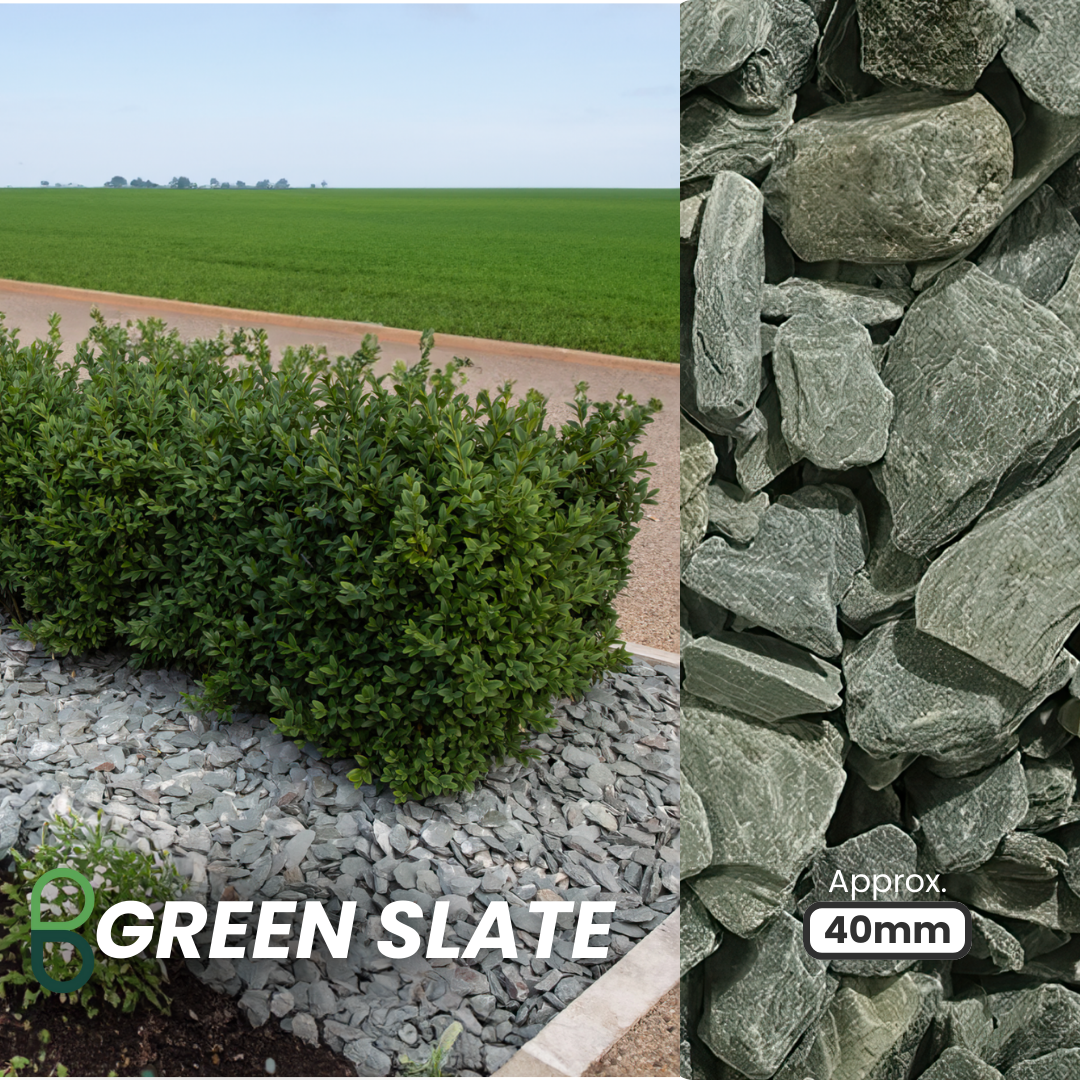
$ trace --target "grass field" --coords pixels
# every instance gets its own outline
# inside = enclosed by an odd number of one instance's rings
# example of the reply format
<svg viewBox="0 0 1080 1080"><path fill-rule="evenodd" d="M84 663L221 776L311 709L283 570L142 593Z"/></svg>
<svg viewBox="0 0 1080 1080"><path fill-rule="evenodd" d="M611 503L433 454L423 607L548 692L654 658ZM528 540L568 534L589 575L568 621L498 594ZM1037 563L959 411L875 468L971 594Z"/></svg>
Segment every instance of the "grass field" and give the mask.
<svg viewBox="0 0 1080 1080"><path fill-rule="evenodd" d="M390 326L574 348L671 361L678 360L678 248L675 240L676 190L436 190L300 189L286 190L0 189L0 277L269 311L375 322Z"/></svg>

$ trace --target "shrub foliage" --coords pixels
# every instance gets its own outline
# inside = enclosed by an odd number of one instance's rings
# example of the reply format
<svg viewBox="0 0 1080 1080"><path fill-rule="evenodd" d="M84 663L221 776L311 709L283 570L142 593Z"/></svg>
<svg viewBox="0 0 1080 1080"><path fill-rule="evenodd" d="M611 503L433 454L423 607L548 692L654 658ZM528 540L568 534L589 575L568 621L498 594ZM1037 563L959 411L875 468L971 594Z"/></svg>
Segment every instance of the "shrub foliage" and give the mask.
<svg viewBox="0 0 1080 1080"><path fill-rule="evenodd" d="M399 797L416 797L468 787L503 755L523 756L523 738L550 725L550 698L575 693L619 659L613 600L629 576L629 544L651 493L638 443L660 402L589 402L580 384L573 419L559 428L547 423L545 400L534 390L515 401L510 385L471 397L461 390L463 359L433 371L427 333L418 364L376 377L377 341L370 336L355 355L330 361L323 349L289 350L275 369L262 331L185 344L158 321L110 327L99 317L69 366L58 365L59 331L25 348L0 324L0 583L32 638L57 651L85 651L118 639L134 649L136 664L188 666L203 678L202 705L228 714L235 704L267 708L284 734L357 761L354 781L387 781Z"/></svg>

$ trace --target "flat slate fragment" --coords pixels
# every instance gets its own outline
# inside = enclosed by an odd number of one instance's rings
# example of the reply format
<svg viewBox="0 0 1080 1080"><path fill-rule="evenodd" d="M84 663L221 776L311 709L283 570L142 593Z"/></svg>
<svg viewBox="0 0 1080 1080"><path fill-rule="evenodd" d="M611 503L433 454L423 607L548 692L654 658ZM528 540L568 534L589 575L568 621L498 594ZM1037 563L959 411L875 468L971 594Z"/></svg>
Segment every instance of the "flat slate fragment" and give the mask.
<svg viewBox="0 0 1080 1080"><path fill-rule="evenodd" d="M827 108L795 123L782 138L762 190L770 213L778 222L790 247L806 262L841 259L859 263L901 262L936 258L961 252L982 238L999 219L999 204L1012 176L1013 148L1007 123L979 93L962 99L936 90L911 93L887 91L865 99Z"/></svg>
<svg viewBox="0 0 1080 1080"><path fill-rule="evenodd" d="M875 757L887 758L902 754L924 754L932 758L938 773L942 764L955 763L961 773L975 771L1016 748L1016 731L1033 708L1070 679L1077 662L1066 652L1037 686L1027 690L965 654L921 632L912 619L902 619L873 628L863 639L847 644L842 661L845 683L846 721L852 740Z"/></svg>
<svg viewBox="0 0 1080 1080"><path fill-rule="evenodd" d="M1060 289L1047 301L1047 307L1076 335L1080 335L1080 254L1077 254Z"/></svg>
<svg viewBox="0 0 1080 1080"><path fill-rule="evenodd" d="M972 911L972 945L969 955L977 959L990 959L1000 970L1019 971L1025 966L1025 955L1021 943L1000 924L976 911Z"/></svg>
<svg viewBox="0 0 1080 1080"><path fill-rule="evenodd" d="M871 338L866 328L847 315L829 316L797 313L780 327L773 350L773 368L780 400L783 436L794 458L805 458L824 468L844 470L878 461L885 453L893 411L893 395L883 384L874 365Z"/></svg>
<svg viewBox="0 0 1080 1080"><path fill-rule="evenodd" d="M757 538L746 548L736 548L720 537L710 537L700 545L682 576L685 583L700 594L750 622L824 657L838 656L844 644L836 625L836 606L865 560L865 526L861 508L849 489L833 485L803 487L791 495L781 496L762 516Z"/></svg>
<svg viewBox="0 0 1080 1080"><path fill-rule="evenodd" d="M685 976L688 971L717 950L724 939L722 932L700 900L692 890L683 890L680 896L680 960L681 976Z"/></svg>
<svg viewBox="0 0 1080 1080"><path fill-rule="evenodd" d="M766 319L786 319L799 314L846 315L869 328L900 320L915 294L910 290L901 287L881 288L839 281L823 281L794 277L775 285L765 284L762 294L762 317Z"/></svg>
<svg viewBox="0 0 1080 1080"><path fill-rule="evenodd" d="M912 83L943 90L964 91L972 89L982 72L1004 44L1014 13L1012 4L1004 0L856 0L861 34L861 57L863 70L885 81L899 84Z"/></svg>
<svg viewBox="0 0 1080 1080"><path fill-rule="evenodd" d="M1003 1080L1000 1071L984 1062L969 1050L962 1047L953 1046L946 1048L932 1066L921 1075L920 1080Z"/></svg>
<svg viewBox="0 0 1080 1080"><path fill-rule="evenodd" d="M704 806L712 843L712 869L692 879L691 886L717 920L736 935L749 936L784 909L797 876L824 842L824 832L843 787L842 736L830 723L795 721L767 724L740 716L687 693L683 698L682 769Z"/></svg>
<svg viewBox="0 0 1080 1080"><path fill-rule="evenodd" d="M815 46L819 35L818 25L810 6L802 0L771 0L771 27L763 47L749 56L740 68L710 84L712 91L742 109L763 112L777 109L806 81L813 67Z"/></svg>
<svg viewBox="0 0 1080 1080"><path fill-rule="evenodd" d="M1080 1046L1080 995L1060 985L1048 984L1039 987L990 995L989 1000L996 1023L985 1058L1008 1076L1014 1075L1009 1071L1021 1062L1044 1055L1048 1048L1072 1048Z"/></svg>
<svg viewBox="0 0 1080 1080"><path fill-rule="evenodd" d="M1080 2L1076 0L1025 0L1012 27L1002 53L1003 60L1027 96L1054 113L1071 117L1080 116Z"/></svg>
<svg viewBox="0 0 1080 1080"><path fill-rule="evenodd" d="M1020 1062L1010 1069L1006 1075L1006 1080L1073 1080L1080 1075L1080 1047L1072 1047L1056 1050L1036 1058L1030 1058Z"/></svg>
<svg viewBox="0 0 1080 1080"><path fill-rule="evenodd" d="M756 536L762 515L769 506L768 496L763 492L750 496L739 487L722 480L714 480L706 490L709 506L708 531L712 533L718 532L740 543L749 543Z"/></svg>
<svg viewBox="0 0 1080 1080"><path fill-rule="evenodd" d="M1004 761L972 775L948 778L939 777L924 767L917 766L906 773L904 779L909 808L918 821L925 854L935 870L962 871L975 869L991 857L1004 836L1017 828L1028 812L1028 794L1019 754L1015 753Z"/></svg>
<svg viewBox="0 0 1080 1080"><path fill-rule="evenodd" d="M680 848L680 878L692 877L712 864L713 851L707 816L701 800L690 782L680 770L681 841Z"/></svg>
<svg viewBox="0 0 1080 1080"><path fill-rule="evenodd" d="M767 721L791 718L806 714L830 712L840 707L841 678L839 668L782 639L747 633L720 632L709 637L699 637L682 655L685 672L684 688L692 694L743 714Z"/></svg>
<svg viewBox="0 0 1080 1080"><path fill-rule="evenodd" d="M961 263L945 271L911 306L889 348L881 379L895 396L895 417L880 474L881 486L893 515L893 544L913 555L923 555L954 537L986 507L997 491L1022 490L1039 480L1044 462L1080 433L1080 357L1074 336L1059 319L1012 287L994 280L970 263Z"/></svg>
<svg viewBox="0 0 1080 1080"><path fill-rule="evenodd" d="M740 66L751 53L763 47L769 31L771 20L771 8L767 0L688 0L680 6L681 93L685 94L694 87L722 76Z"/></svg>
<svg viewBox="0 0 1080 1080"><path fill-rule="evenodd" d="M719 1059L737 1069L750 1080L766 1080L775 1073L802 1034L827 1003L829 989L824 964L804 950L802 924L786 913L774 920L750 941L727 936L722 947L710 957L705 966L706 999L697 1033Z"/></svg>
<svg viewBox="0 0 1080 1080"><path fill-rule="evenodd" d="M753 408L764 384L760 343L760 294L765 272L761 196L754 184L731 172L717 175L703 213L694 277L696 287L692 334L692 362L681 370L682 397L708 429L723 432L725 423L744 416Z"/></svg>
<svg viewBox="0 0 1080 1080"><path fill-rule="evenodd" d="M920 582L916 596L916 616L919 629L964 652L1025 687L1034 687L1054 664L1062 646L1080 620L1080 594L1074 586L1080 567L1080 454L1074 454L1053 479L1012 505L986 518L933 562Z"/></svg>
<svg viewBox="0 0 1080 1080"><path fill-rule="evenodd" d="M685 568L707 533L709 504L706 493L703 488L680 507L680 565Z"/></svg>
<svg viewBox="0 0 1080 1080"><path fill-rule="evenodd" d="M680 505L684 505L703 490L710 483L717 466L717 457L714 447L706 435L683 416L680 416Z"/></svg>
<svg viewBox="0 0 1080 1080"><path fill-rule="evenodd" d="M748 178L758 177L772 164L779 141L792 124L796 96L787 97L770 113L747 113L730 106L705 90L682 99L680 107L680 180L684 182L714 176L723 171L730 171Z"/></svg>
<svg viewBox="0 0 1080 1080"><path fill-rule="evenodd" d="M740 486L749 493L759 492L793 464L792 455L783 436L779 396L774 382L769 380L749 418L734 431L736 475Z"/></svg>
<svg viewBox="0 0 1080 1080"><path fill-rule="evenodd" d="M1063 751L1045 760L1030 758L1024 759L1024 775L1030 809L1019 825L1021 829L1039 832L1044 832L1061 822L1076 794L1077 782L1072 760L1067 752Z"/></svg>
<svg viewBox="0 0 1080 1080"><path fill-rule="evenodd" d="M1045 183L1007 217L993 234L977 262L981 270L999 281L1017 286L1026 296L1040 304L1046 304L1060 289L1071 266L1080 251L1080 227L1051 186Z"/></svg>

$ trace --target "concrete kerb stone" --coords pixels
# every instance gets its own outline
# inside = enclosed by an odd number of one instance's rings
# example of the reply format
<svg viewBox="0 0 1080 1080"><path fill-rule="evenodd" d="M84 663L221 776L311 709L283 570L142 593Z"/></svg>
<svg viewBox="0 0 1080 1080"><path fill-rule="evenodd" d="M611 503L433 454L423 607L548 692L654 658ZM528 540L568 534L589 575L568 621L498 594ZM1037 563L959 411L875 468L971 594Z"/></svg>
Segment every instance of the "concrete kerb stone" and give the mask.
<svg viewBox="0 0 1080 1080"><path fill-rule="evenodd" d="M680 914L677 908L671 915L519 1050L494 1076L581 1076L613 1046L679 982L679 936Z"/></svg>

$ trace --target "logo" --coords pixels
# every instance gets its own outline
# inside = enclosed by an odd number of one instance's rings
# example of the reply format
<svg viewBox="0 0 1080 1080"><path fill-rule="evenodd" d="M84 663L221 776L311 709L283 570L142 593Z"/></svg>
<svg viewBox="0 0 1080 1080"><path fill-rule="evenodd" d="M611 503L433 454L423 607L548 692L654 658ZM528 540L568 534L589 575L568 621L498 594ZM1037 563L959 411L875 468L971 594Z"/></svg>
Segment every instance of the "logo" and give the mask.
<svg viewBox="0 0 1080 1080"><path fill-rule="evenodd" d="M88 920L94 909L95 899L94 890L87 878L74 869L63 867L46 872L36 883L32 891L30 904L31 922L31 961L33 974L42 986L51 991L59 993L75 992L83 987L92 976L95 962L90 943L80 934L72 932ZM41 917L42 892L45 886L58 878L69 878L81 887L85 904L76 917L62 921L43 921ZM73 946L81 956L82 964L77 976L65 981L58 981L48 974L44 967L45 945L51 942L62 942Z"/></svg>

